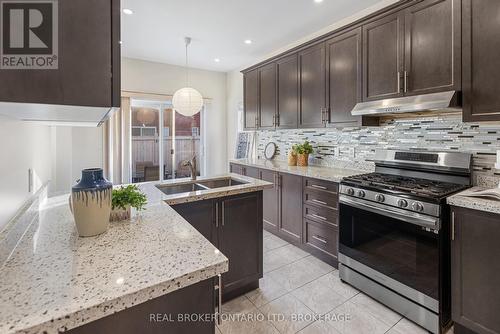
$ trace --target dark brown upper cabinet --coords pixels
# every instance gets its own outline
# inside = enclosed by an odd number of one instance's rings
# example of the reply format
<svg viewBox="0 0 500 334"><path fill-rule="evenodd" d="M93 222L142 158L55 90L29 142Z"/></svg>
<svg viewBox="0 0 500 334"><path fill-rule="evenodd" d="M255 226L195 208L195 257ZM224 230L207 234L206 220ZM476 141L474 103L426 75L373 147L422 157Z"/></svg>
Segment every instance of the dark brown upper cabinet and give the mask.
<svg viewBox="0 0 500 334"><path fill-rule="evenodd" d="M339 34L326 42L327 56L327 97L328 101L327 108L329 123L331 125L350 125L357 124L361 118L352 116L351 112L355 105L361 100L362 88L362 34L361 27L347 32Z"/></svg>
<svg viewBox="0 0 500 334"><path fill-rule="evenodd" d="M500 1L494 0L462 0L463 43L462 47L463 63L462 67L463 83L463 119L470 122L481 121L500 121L500 97L498 86L500 79L500 58L497 53L500 48L500 40L499 36L500 26L499 14L500 10Z"/></svg>
<svg viewBox="0 0 500 334"><path fill-rule="evenodd" d="M85 0L58 1L58 28L53 35L58 41L52 41L52 45L57 44L57 48L52 49L58 62L57 68L51 69L0 69L0 101L27 104L38 104L105 108L120 107L120 0L91 1ZM52 120L78 120L69 113L65 115L67 109L52 109L44 106L44 114L23 116L25 119ZM90 109L75 109L78 113L84 113ZM15 107L25 114L20 104ZM62 114L57 115L57 110L65 110ZM86 117L79 117L90 119L89 113ZM41 41L47 45L51 43ZM24 41L28 40L25 35Z"/></svg>
<svg viewBox="0 0 500 334"><path fill-rule="evenodd" d="M461 86L461 33L460 0L426 0L407 9L405 13L405 66L403 74L403 89L406 95L416 95L443 91L460 90Z"/></svg>
<svg viewBox="0 0 500 334"><path fill-rule="evenodd" d="M300 94L299 123L299 127L304 128L325 127L326 85L326 50L324 42L312 46L304 50L299 53Z"/></svg>
<svg viewBox="0 0 500 334"><path fill-rule="evenodd" d="M399 12L383 17L373 22L363 26L363 100L365 101L399 97L403 95L403 91L401 85L401 77L403 74L404 51L403 47L404 13Z"/></svg>
<svg viewBox="0 0 500 334"><path fill-rule="evenodd" d="M245 130L254 130L258 128L259 100L259 71L260 70L256 69L251 71L244 74L244 126Z"/></svg>
<svg viewBox="0 0 500 334"><path fill-rule="evenodd" d="M277 102L276 97L276 65L272 63L259 69L259 95L260 99L259 104L259 127L264 129L273 128L276 126L277 112L276 106Z"/></svg>
<svg viewBox="0 0 500 334"><path fill-rule="evenodd" d="M278 111L277 128L297 128L298 124L299 106L299 81L298 58L297 54L296 54L280 59L276 62L277 76L277 82L278 86L277 91L277 105Z"/></svg>

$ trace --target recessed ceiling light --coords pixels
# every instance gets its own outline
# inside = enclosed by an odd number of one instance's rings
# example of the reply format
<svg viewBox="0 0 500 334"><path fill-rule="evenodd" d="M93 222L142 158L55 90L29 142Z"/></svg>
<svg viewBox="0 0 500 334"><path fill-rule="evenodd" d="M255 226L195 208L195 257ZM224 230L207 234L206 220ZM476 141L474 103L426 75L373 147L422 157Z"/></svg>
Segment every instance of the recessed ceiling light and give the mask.
<svg viewBox="0 0 500 334"><path fill-rule="evenodd" d="M314 0L315 3L319 3L323 2L323 0Z"/></svg>
<svg viewBox="0 0 500 334"><path fill-rule="evenodd" d="M214 61L218 63L219 61L220 63L220 59L219 58L215 58Z"/></svg>
<svg viewBox="0 0 500 334"><path fill-rule="evenodd" d="M252 40L248 39L243 42L246 44L252 44Z"/></svg>
<svg viewBox="0 0 500 334"><path fill-rule="evenodd" d="M133 13L133 11L131 9L125 8L124 7L123 12L124 14L128 15L132 15Z"/></svg>

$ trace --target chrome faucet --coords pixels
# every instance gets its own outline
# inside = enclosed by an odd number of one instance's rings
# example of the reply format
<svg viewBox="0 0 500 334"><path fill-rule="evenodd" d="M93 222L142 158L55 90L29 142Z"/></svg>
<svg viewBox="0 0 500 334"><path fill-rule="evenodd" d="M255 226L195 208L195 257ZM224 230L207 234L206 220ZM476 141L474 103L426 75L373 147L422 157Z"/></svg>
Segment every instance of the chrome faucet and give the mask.
<svg viewBox="0 0 500 334"><path fill-rule="evenodd" d="M194 156L189 160L185 160L181 162L181 166L184 167L189 167L191 172L191 178L192 180L196 180L197 175L196 156Z"/></svg>

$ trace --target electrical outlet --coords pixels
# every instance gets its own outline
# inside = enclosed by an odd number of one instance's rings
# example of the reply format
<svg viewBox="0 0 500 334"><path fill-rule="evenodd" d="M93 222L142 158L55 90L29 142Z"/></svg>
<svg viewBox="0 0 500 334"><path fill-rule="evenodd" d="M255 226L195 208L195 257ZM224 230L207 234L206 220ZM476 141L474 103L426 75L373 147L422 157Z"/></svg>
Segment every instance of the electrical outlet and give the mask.
<svg viewBox="0 0 500 334"><path fill-rule="evenodd" d="M349 155L351 158L355 158L355 147L350 147L349 150Z"/></svg>
<svg viewBox="0 0 500 334"><path fill-rule="evenodd" d="M30 167L28 170L28 192L31 193L33 192L33 171Z"/></svg>

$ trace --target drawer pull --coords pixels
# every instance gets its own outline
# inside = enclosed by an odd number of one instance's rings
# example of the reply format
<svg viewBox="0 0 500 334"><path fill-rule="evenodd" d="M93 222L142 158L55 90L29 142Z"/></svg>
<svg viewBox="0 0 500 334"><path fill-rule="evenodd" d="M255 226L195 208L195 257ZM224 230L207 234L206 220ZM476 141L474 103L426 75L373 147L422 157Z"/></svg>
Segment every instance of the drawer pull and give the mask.
<svg viewBox="0 0 500 334"><path fill-rule="evenodd" d="M313 239L314 239L321 242L325 244L327 244L327 241L325 239L315 235L314 234Z"/></svg>
<svg viewBox="0 0 500 334"><path fill-rule="evenodd" d="M322 186L314 184L311 184L310 187L323 190L327 190L327 187Z"/></svg>
<svg viewBox="0 0 500 334"><path fill-rule="evenodd" d="M327 203L326 202L315 199L310 200L315 203L316 203L327 206Z"/></svg>
<svg viewBox="0 0 500 334"><path fill-rule="evenodd" d="M327 221L327 218L313 213L314 214L310 214L311 217L314 217L321 220Z"/></svg>

